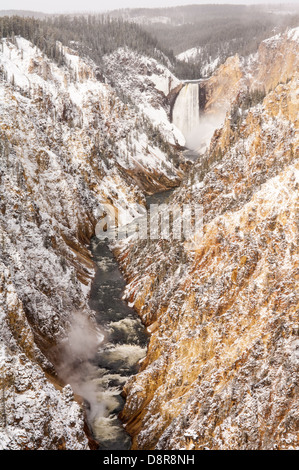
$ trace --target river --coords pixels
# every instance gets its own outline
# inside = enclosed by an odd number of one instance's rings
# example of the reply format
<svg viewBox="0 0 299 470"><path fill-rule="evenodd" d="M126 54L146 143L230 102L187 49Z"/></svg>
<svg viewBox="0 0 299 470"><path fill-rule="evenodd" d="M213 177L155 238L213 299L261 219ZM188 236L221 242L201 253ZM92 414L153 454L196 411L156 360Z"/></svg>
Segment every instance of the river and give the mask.
<svg viewBox="0 0 299 470"><path fill-rule="evenodd" d="M121 394L125 383L130 375L138 373L138 362L146 356L149 337L138 315L122 298L126 283L117 262L105 241L94 238L91 243L91 249L97 268L90 295L90 306L96 313L96 319L100 329L105 338L93 362L95 372L92 377L87 378L96 388L96 403L90 403L89 422L94 437L100 444L100 449L107 450L129 450L131 446L131 440L118 416L124 405L124 399ZM151 204L162 204L170 197L174 189L155 194L146 198L148 209Z"/></svg>
<svg viewBox="0 0 299 470"><path fill-rule="evenodd" d="M96 366L96 376L91 379L96 383L99 406L94 405L90 422L94 437L100 444L100 449L115 450L113 449L126 450L130 449L131 441L118 418L119 413L125 404L122 395L122 389L128 377L138 371L138 361L146 355L148 336L136 312L128 306L122 297L126 283L119 269L118 264L105 242L94 238L91 245L94 260L97 266L96 274L92 286L90 297L90 306L96 313L96 320L105 338L93 362Z"/></svg>

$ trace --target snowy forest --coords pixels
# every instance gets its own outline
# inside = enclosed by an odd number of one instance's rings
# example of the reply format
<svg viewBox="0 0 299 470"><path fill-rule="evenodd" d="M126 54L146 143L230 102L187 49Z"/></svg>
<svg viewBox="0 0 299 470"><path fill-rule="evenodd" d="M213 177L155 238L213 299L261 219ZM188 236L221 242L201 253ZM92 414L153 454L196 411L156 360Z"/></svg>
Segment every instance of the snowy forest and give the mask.
<svg viewBox="0 0 299 470"><path fill-rule="evenodd" d="M12 37L19 35L31 41L49 57L59 63L63 60L56 43L58 41L77 50L81 54L87 55L103 68L102 57L125 45L132 50L149 57L154 58L169 68L180 79L197 79L202 77L202 68L217 57L217 65L221 64L229 57L237 53L244 56L254 52L261 41L275 32L284 31L286 27L295 26L299 20L299 13L295 10L290 14L281 16L258 7L252 7L225 5L203 5L161 9L120 10L103 15L59 15L39 18L19 16L0 16L0 37ZM192 60L184 61L178 59L177 55L191 48L200 48L200 54ZM165 25L165 17L169 20Z"/></svg>

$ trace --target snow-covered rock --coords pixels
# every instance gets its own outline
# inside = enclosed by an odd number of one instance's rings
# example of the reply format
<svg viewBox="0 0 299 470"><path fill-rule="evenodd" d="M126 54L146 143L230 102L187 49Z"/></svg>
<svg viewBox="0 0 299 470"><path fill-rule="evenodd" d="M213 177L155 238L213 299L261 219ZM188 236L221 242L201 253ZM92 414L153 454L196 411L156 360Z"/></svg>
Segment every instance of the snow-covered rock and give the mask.
<svg viewBox="0 0 299 470"><path fill-rule="evenodd" d="M94 316L88 305L88 295L94 274L94 266L88 246L103 204L113 204L121 216L133 202L144 203L143 191L154 191L178 184L182 174L180 153L162 136L156 137L154 128L146 117L131 105L126 105L119 99L111 86L100 81L98 70L94 62L59 44L65 65L56 65L27 40L17 37L13 43L5 39L0 42L0 259L1 384L0 441L3 449L85 449L89 445L83 429L82 399L76 397L73 401L70 387L62 388L70 379L64 370L67 360L64 345L74 324L83 318L91 331L96 331ZM70 381L75 393L84 396L84 387ZM167 129L165 113L161 118L173 143L171 124ZM87 352L91 338L86 334ZM157 116L156 125L161 122Z"/></svg>
<svg viewBox="0 0 299 470"><path fill-rule="evenodd" d="M137 376L132 377L125 387L127 398L122 416L132 437L134 449L223 449L227 450L272 449L298 449L298 344L298 198L299 170L298 73L295 67L288 83L280 84L259 104L246 111L239 126L235 127L229 113L222 129L216 133L209 150L169 201L170 208L176 209L184 204L201 204L204 216L202 232L194 236L193 243L165 240L145 246L118 246L119 260L129 279L125 297L136 307L151 334L148 353Z"/></svg>
<svg viewBox="0 0 299 470"><path fill-rule="evenodd" d="M155 59L144 57L136 53L125 48L120 48L113 53L104 57L104 61L106 68L106 74L113 77L113 81L117 81L117 87L122 93L130 98L140 111L146 115L155 126L158 126L161 133L167 141L173 144L185 145L185 140L180 132L170 121L170 107L167 99L172 92L181 86L181 82L164 66L158 63Z"/></svg>

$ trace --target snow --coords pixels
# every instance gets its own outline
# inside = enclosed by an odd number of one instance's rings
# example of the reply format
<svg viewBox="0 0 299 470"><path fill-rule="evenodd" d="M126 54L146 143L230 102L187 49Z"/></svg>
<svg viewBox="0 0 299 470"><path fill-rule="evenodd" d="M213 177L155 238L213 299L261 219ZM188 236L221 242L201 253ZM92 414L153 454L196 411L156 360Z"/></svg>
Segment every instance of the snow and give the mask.
<svg viewBox="0 0 299 470"><path fill-rule="evenodd" d="M280 41L285 37L289 40L291 40L298 43L299 41L299 27L297 27L291 29L284 34L280 33L269 38L263 41L263 43L267 44L267 45L272 47L276 47L276 43Z"/></svg>
<svg viewBox="0 0 299 470"><path fill-rule="evenodd" d="M274 48L276 42L280 41L282 37L282 34L280 33L264 40L263 43L269 45L273 45Z"/></svg>
<svg viewBox="0 0 299 470"><path fill-rule="evenodd" d="M177 55L176 58L181 61L186 62L197 62L201 64L201 75L205 77L210 76L217 68L220 64L220 57L216 57L212 58L211 55L208 60L202 58L205 51L203 47L195 47L187 50Z"/></svg>
<svg viewBox="0 0 299 470"><path fill-rule="evenodd" d="M80 406L69 399L69 393L62 393L49 382L41 369L53 370L53 366L34 342L32 331L22 307L25 302L36 332L51 344L64 342L77 311L94 324L94 314L88 305L90 287L94 273L94 267L85 244L80 239L79 233L91 234L102 206L108 201L118 208L121 223L128 214L126 208L145 201L143 194L133 180L134 174L153 174L153 186L159 188L159 180L165 178L173 183L179 180L179 171L158 144L150 138L143 126L144 114L148 113L154 125L161 126L164 138L173 143L183 138L179 132L169 121L163 91L171 90L180 82L157 62L126 51L132 76L126 78L129 92L138 105L122 103L110 85L101 82L95 78L97 68L91 60L80 57L68 48L61 47L67 63L60 68L27 40L17 37L17 46L4 39L0 44L0 67L8 76L8 81L4 76L0 83L0 120L4 138L10 143L9 154L0 153L2 177L0 188L0 199L6 210L5 217L0 210L0 306L0 325L5 346L0 349L0 363L21 379L12 381L7 404L14 410L9 415L12 424L0 434L0 440L5 448L22 448L34 446L41 448L56 448L60 438L65 440L67 448L86 449L87 441L83 431L83 418ZM145 355L145 350L130 348L127 353L138 360ZM130 82L136 75L136 60L140 66L135 89L130 89ZM15 400L13 392L16 386L19 390L19 395ZM45 428L50 429L48 436L41 432ZM9 366L10 361L15 361L13 367ZM17 414L19 422L13 422ZM141 90L145 84L146 94Z"/></svg>
<svg viewBox="0 0 299 470"><path fill-rule="evenodd" d="M209 62L203 67L201 71L204 76L208 76L210 75L216 70L220 63L220 59L221 58L217 57L215 59L210 62Z"/></svg>
<svg viewBox="0 0 299 470"><path fill-rule="evenodd" d="M126 48L120 48L111 54L104 56L104 61L106 65L106 74L113 76L114 81L117 77L119 87L150 120L157 126L162 134L169 143L183 145L185 144L185 140L181 133L169 120L169 106L165 106L165 97L176 87L181 83L168 69L160 64L155 60L144 57Z"/></svg>
<svg viewBox="0 0 299 470"><path fill-rule="evenodd" d="M287 35L288 39L290 39L299 43L299 27L295 28L294 28L289 31L288 31Z"/></svg>
<svg viewBox="0 0 299 470"><path fill-rule="evenodd" d="M72 386L67 386L61 391L48 380L42 369L51 370L52 366L35 343L32 330L51 344L65 338L68 326L77 312L94 321L94 314L88 304L88 290L95 272L88 251L79 234L92 233L93 225L103 204L109 202L119 209L122 223L127 215L125 207L144 200L144 196L131 178L137 171L146 176L149 172L173 182L178 174L166 153L154 144L140 124L143 112L162 130L162 134L170 143L185 142L182 134L169 122L165 94L180 82L156 62L127 50L105 57L108 73L133 102L124 105L110 86L94 79L95 64L64 48L67 65L59 68L27 41L17 37L18 48L4 40L0 44L0 64L11 78L14 73L15 85L0 80L0 117L3 136L11 143L9 152L0 152L1 174L0 196L5 212L0 211L0 327L2 334L0 352L1 378L5 382L9 425L0 427L0 441L3 448L56 448L59 439L66 439L67 448L84 449L87 445L80 406L72 400ZM158 245L126 252L122 262L130 263L130 282L123 297L131 300L130 305L144 304L142 315L146 324L150 324L162 302L167 299L166 309L162 309L152 341L158 338L160 356L140 373L129 390L131 396L128 406L141 406L148 398L146 385L170 363L172 353L175 357L164 396L170 396L173 377L183 376L191 362L177 361L183 341L192 338L191 346L195 345L208 318L198 321L189 300L197 296L196 312L201 308L204 313L216 311L207 344L222 347L222 340L239 321L261 319L269 327L276 319L265 306L260 305L253 316L246 315L268 281L266 268L275 254L283 283L292 271L296 254L291 248L297 244L297 211L299 172L298 165L287 162L278 174L272 159L282 165L292 142L296 144L296 127L284 114L287 103L272 92L271 99L279 109L275 117L267 115L266 102L249 111L252 134L234 142L219 165L209 172L192 188L194 197L207 205L206 247L193 267L190 252L187 263L181 261L175 245L163 253ZM254 266L253 283L248 276L250 305L245 297L239 297L234 313L233 306L225 314L225 322L221 323L221 306L226 300L223 291L227 281L231 282L233 268L241 256L255 248L247 222L254 212L261 222L255 228L280 244L258 252L261 257ZM197 374L195 388L169 401L177 413L163 437L170 431L171 446L182 445L175 440L180 433L196 437L205 426L189 411L193 398L197 407L202 394L212 390L214 377L210 375L201 390ZM236 335L224 355L229 363L240 356L238 349L253 350L255 339L260 337L259 323L255 330ZM153 406L140 438L144 439L164 424L162 415L155 412L155 395ZM146 354L142 348L120 346L110 359L117 360L125 353L134 361ZM293 365L298 365L298 343L294 341L285 348ZM235 432L229 418L222 422L224 439L227 444ZM238 419L250 422L251 398L247 396L247 409L238 415ZM269 234L267 217L277 213L279 225ZM217 254L198 276L200 264L215 249ZM189 184L185 183L175 197L190 198ZM259 170L267 162L266 181L258 182ZM281 297L282 303L296 297L294 289ZM183 420L186 415L195 421L185 430ZM164 270L163 280L155 288L152 283ZM220 241L212 236L224 230L227 237ZM261 156L255 148L260 139L264 150ZM292 85L291 102L295 103L295 80ZM291 33L291 38L298 41L298 28ZM240 277L247 267L237 265ZM229 258L229 249L233 249L238 256ZM196 367L197 351L190 369ZM78 271L86 282L77 280ZM171 330L171 319L178 324ZM164 411L172 410L167 402ZM75 81L73 71L80 75ZM129 146L128 137L136 151ZM219 319L219 332L215 326ZM276 114L272 106L269 112Z"/></svg>
<svg viewBox="0 0 299 470"><path fill-rule="evenodd" d="M162 73L158 74L153 74L149 76L149 78L154 84L157 89L161 91L167 96L175 87L179 86L181 82L173 76L169 75L169 71L163 70Z"/></svg>
<svg viewBox="0 0 299 470"><path fill-rule="evenodd" d="M0 55L0 64L8 73L9 81L14 73L15 89L2 81L0 87L1 125L5 126L7 138L14 139L14 149L18 156L11 154L5 160L1 154L1 169L7 175L2 181L1 201L7 206L6 217L1 219L1 233L4 229L5 249L0 255L9 261L8 267L0 265L0 283L3 277L13 276L11 281L5 283L5 290L0 289L0 303L6 306L6 310L0 309L1 329L5 338L14 338L8 327L7 314L16 314L18 324L23 325L19 335L21 346L9 340L8 347L14 349L15 365L9 369L20 377L18 399L7 389L11 396L6 405L16 408L19 423L16 427L13 422L14 414L10 418L13 424L1 432L0 440L4 448L21 448L33 446L40 439L40 448L55 448L55 438L65 437L67 448L87 448L87 441L83 431L83 416L78 404L65 402L59 391L47 381L40 368L27 360L24 367L16 360L24 348L32 348L33 340L31 331L22 309L22 299L30 299L30 307L36 329L52 341L64 335L73 309L82 308L87 316L92 314L87 305L89 286L76 280L74 269L68 261L62 270L61 255L53 249L51 243L44 245L46 237L59 239L58 245L69 260L75 260L75 255L58 233L72 239L79 225L86 222L87 211L95 210L105 194L110 195L113 188L120 199L127 202L138 195L138 189L132 189L117 170L106 173L100 180L96 180L88 160L92 143L89 133L90 124L94 116L94 104L101 105L101 118L113 123L119 110L112 111L109 102L115 96L109 86L94 80L91 67L88 80L70 84L69 69L61 68L47 60L38 50L25 40L17 38L18 48L3 40ZM55 108L57 119L67 101L76 120L83 113L83 128L75 130L53 120L53 115L43 108L44 101L38 109L34 100L45 97ZM71 68L89 67L77 57L67 52L68 61ZM82 169L88 176L88 183L94 186L93 192L80 186L80 177ZM52 124L62 137L59 147L55 146L51 129ZM1 367L11 359L9 351L1 347ZM150 164L158 164L157 160L166 158L158 149L154 149L157 156ZM18 166L25 172L26 184L22 183L17 170ZM40 430L48 426L54 426L47 438ZM124 128L130 126L130 119L125 115ZM84 272L91 278L94 273L91 267ZM44 294L45 289L51 289L50 297ZM80 199L86 193L85 207ZM30 89L30 97L22 96ZM147 144L146 136L142 135L142 141ZM123 163L120 155L116 155L116 159ZM34 222L38 213L39 225ZM17 220L21 212L22 224ZM47 406L40 406L47 399ZM13 283L18 290L12 289ZM27 185L32 188L29 193ZM31 375L30 381L25 378Z"/></svg>
<svg viewBox="0 0 299 470"><path fill-rule="evenodd" d="M296 307L298 300L295 275L298 264L298 215L298 157L290 158L289 147L298 148L298 136L297 115L291 111L297 102L291 98L293 90L299 87L294 77L288 84L279 86L267 96L262 104L250 109L238 131L228 143L226 125L212 144L211 152L217 150L216 144L224 146L225 150L220 162L205 171L201 182L194 185L186 179L170 200L171 207L181 206L191 199L203 205L205 210L204 236L198 239L198 250L193 259L180 256L172 242L166 246L126 247L120 256L122 265L127 272L131 281L126 290L126 298L133 299L144 322L152 327L151 345L146 364L129 386L125 414L128 420L143 413L142 431L136 438L136 445L143 449L149 444L156 449L188 447L190 438L195 449L205 446L222 449L248 447L247 440L240 441L243 429L251 435L251 446L265 429L269 429L269 419L275 429L276 417L285 424L291 416L298 416L297 397L292 398L285 407L285 394L296 382L295 370L298 365L298 343L290 326L295 318L297 325ZM289 438L285 448L297 445L297 435L282 424L278 431ZM276 443L280 438L276 431L267 436L266 446ZM222 413L224 407L227 411L219 424L214 424L215 412ZM200 175L202 169L200 161L194 166L194 176ZM270 403L275 412L263 420ZM166 378L155 385L157 376ZM233 404L233 409L225 408L228 402ZM282 334L279 329L282 323L284 327ZM206 353L207 359L202 359L202 353Z"/></svg>
<svg viewBox="0 0 299 470"><path fill-rule="evenodd" d="M195 60L201 53L202 52L202 48L200 47L193 47L195 48L191 48L177 55L176 57L178 60L187 62L191 60Z"/></svg>

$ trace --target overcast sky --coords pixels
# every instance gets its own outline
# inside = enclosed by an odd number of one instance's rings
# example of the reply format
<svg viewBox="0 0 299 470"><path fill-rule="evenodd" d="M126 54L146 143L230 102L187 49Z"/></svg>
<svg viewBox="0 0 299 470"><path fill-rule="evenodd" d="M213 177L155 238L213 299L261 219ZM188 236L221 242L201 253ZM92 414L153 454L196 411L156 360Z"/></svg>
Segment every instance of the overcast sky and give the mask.
<svg viewBox="0 0 299 470"><path fill-rule="evenodd" d="M193 4L221 3L240 4L253 4L270 3L274 4L293 3L299 3L299 0L294 0L290 2L279 0L196 0L152 0L148 1L144 0L49 0L45 1L41 0L0 0L0 10L15 9L29 10L45 12L49 13L58 12L89 11L105 11L119 8L134 7L154 7L171 6Z"/></svg>

